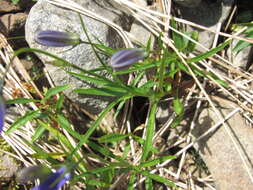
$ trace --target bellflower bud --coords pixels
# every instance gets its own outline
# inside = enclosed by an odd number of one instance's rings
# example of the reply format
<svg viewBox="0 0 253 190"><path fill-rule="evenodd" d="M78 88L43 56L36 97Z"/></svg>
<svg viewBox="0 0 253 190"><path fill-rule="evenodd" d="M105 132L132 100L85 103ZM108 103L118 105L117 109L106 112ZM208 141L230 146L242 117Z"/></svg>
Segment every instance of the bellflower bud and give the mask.
<svg viewBox="0 0 253 190"><path fill-rule="evenodd" d="M129 67L133 64L139 61L144 59L146 57L146 53L143 49L135 48L133 49L127 49L121 50L112 55L110 62L111 67L116 70L121 70L125 69Z"/></svg>
<svg viewBox="0 0 253 190"><path fill-rule="evenodd" d="M49 176L52 172L48 167L39 165L40 166L32 166L24 168L17 173L16 178L19 183L23 184L28 182L29 181L33 181L37 179L43 180L46 177L44 176Z"/></svg>
<svg viewBox="0 0 253 190"><path fill-rule="evenodd" d="M81 41L80 36L74 33L63 32L51 30L44 30L38 32L35 37L35 41L40 44L44 46L57 47L62 47L66 46L77 45L81 43Z"/></svg>
<svg viewBox="0 0 253 190"><path fill-rule="evenodd" d="M0 97L0 135L2 131L4 126L5 112L5 107L2 97Z"/></svg>
<svg viewBox="0 0 253 190"><path fill-rule="evenodd" d="M26 182L30 180L34 180L37 178L39 178L41 183L40 185L32 188L31 190L58 190L71 178L71 174L67 172L66 171L66 167L63 166L54 172L53 173L49 171L49 169L43 166L33 166L24 169L19 172L17 178L19 182Z"/></svg>

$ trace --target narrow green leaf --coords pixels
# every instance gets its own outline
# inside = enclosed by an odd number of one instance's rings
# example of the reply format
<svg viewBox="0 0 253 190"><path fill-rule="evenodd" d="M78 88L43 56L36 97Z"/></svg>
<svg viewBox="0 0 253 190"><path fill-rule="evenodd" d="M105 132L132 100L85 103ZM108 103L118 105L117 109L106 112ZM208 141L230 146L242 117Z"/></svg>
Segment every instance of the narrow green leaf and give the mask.
<svg viewBox="0 0 253 190"><path fill-rule="evenodd" d="M76 77L84 81L93 83L99 85L113 84L113 82L107 79L100 78L87 76L87 74L79 73L70 72L66 71L67 73L71 74L71 75Z"/></svg>
<svg viewBox="0 0 253 190"><path fill-rule="evenodd" d="M146 52L150 53L148 52L150 52L152 47L151 48L152 41L152 37L151 34L147 42L146 48Z"/></svg>
<svg viewBox="0 0 253 190"><path fill-rule="evenodd" d="M177 115L181 115L183 113L184 109L184 107L182 103L181 103L179 98L175 98L174 100L173 98L173 108Z"/></svg>
<svg viewBox="0 0 253 190"><path fill-rule="evenodd" d="M52 65L56 67L69 67L72 65L66 61L62 61L62 60L57 59L55 60L46 62L46 64Z"/></svg>
<svg viewBox="0 0 253 190"><path fill-rule="evenodd" d="M158 182L162 183L166 185L170 185L168 186L175 188L176 186L173 182L169 180L158 175L149 173L149 171L144 171L146 170L140 172L142 175L154 180Z"/></svg>
<svg viewBox="0 0 253 190"><path fill-rule="evenodd" d="M127 167L128 166L130 165L122 158L113 154L112 152L105 147L99 145L91 141L88 141L87 144L93 149L107 157L111 159L114 159L118 161L123 165Z"/></svg>
<svg viewBox="0 0 253 190"><path fill-rule="evenodd" d="M50 97L55 95L58 94L58 93L63 91L71 87L71 85L67 84L68 85L57 86L53 88L51 88L46 92L44 100L51 98Z"/></svg>
<svg viewBox="0 0 253 190"><path fill-rule="evenodd" d="M136 172L132 171L132 173L131 173L128 185L127 190L135 190L134 183L135 185L136 177Z"/></svg>
<svg viewBox="0 0 253 190"><path fill-rule="evenodd" d="M102 187L108 187L111 185L104 182L92 179L87 179L89 180L86 180L87 185L97 186Z"/></svg>
<svg viewBox="0 0 253 190"><path fill-rule="evenodd" d="M187 51L189 52L193 52L194 51L196 47L196 43L195 43L191 41L190 40L187 47ZM192 39L196 41L198 41L198 39L199 35L197 31L192 31L194 32L190 32L192 33L190 34Z"/></svg>
<svg viewBox="0 0 253 190"><path fill-rule="evenodd" d="M86 89L77 89L73 90L73 92L81 94L95 95L100 96L113 96L120 97L126 94L128 92L121 90L123 89L113 89L113 90L106 88L90 88Z"/></svg>
<svg viewBox="0 0 253 190"><path fill-rule="evenodd" d="M202 77L206 77L208 74L205 70L201 70L197 68L191 64L189 64L193 72L197 75L198 75Z"/></svg>
<svg viewBox="0 0 253 190"><path fill-rule="evenodd" d="M56 106L56 112L60 112L62 108L64 100L64 95L62 94L60 94L59 99L58 98L55 108Z"/></svg>
<svg viewBox="0 0 253 190"><path fill-rule="evenodd" d="M147 177L145 180L145 190L153 190L153 184L152 179Z"/></svg>
<svg viewBox="0 0 253 190"><path fill-rule="evenodd" d="M16 98L18 99L14 99L8 100L4 103L9 104L24 104L34 102L34 103L39 102L41 101L39 100L32 99L22 98Z"/></svg>
<svg viewBox="0 0 253 190"><path fill-rule="evenodd" d="M125 159L127 158L129 151L130 153L131 148L130 144L126 144L128 145L125 145L122 158Z"/></svg>
<svg viewBox="0 0 253 190"><path fill-rule="evenodd" d="M137 168L142 169L142 168L154 166L158 164L166 161L171 159L175 159L177 157L175 156L167 155L169 156L164 156L148 161L142 163L137 166Z"/></svg>
<svg viewBox="0 0 253 190"><path fill-rule="evenodd" d="M210 57L216 53L222 50L227 46L230 44L231 40L228 40L217 47L212 49L211 50L200 55L195 57L188 60L188 63L197 62L198 62L209 57Z"/></svg>
<svg viewBox="0 0 253 190"><path fill-rule="evenodd" d="M63 115L59 114L58 114L56 119L57 121L63 129L64 129L70 134L74 137L78 139L81 139L82 137L83 136L78 133L73 129L72 128L70 123L69 122Z"/></svg>
<svg viewBox="0 0 253 190"><path fill-rule="evenodd" d="M148 81L139 88L144 89L150 89L156 85L160 84L159 83L154 81L150 81L152 80Z"/></svg>
<svg viewBox="0 0 253 190"><path fill-rule="evenodd" d="M49 124L42 121L38 120L39 125L45 128L46 129L62 143L71 151L73 148L73 147L67 138L56 129L49 125Z"/></svg>
<svg viewBox="0 0 253 190"><path fill-rule="evenodd" d="M133 139L139 143L140 143L143 147L145 143L145 139L142 138L134 135L131 135ZM151 148L151 152L155 153L153 154L158 154L159 152L153 145Z"/></svg>
<svg viewBox="0 0 253 190"><path fill-rule="evenodd" d="M229 87L229 84L225 81L220 79L215 75L211 73L212 74L209 74L210 77L218 83L224 87L227 88Z"/></svg>
<svg viewBox="0 0 253 190"><path fill-rule="evenodd" d="M143 82L140 80L144 78L142 77L147 73L144 71L140 71L142 72L138 72L137 75L131 83L132 86L136 86L137 84Z"/></svg>
<svg viewBox="0 0 253 190"><path fill-rule="evenodd" d="M20 0L11 0L13 4L18 4Z"/></svg>
<svg viewBox="0 0 253 190"><path fill-rule="evenodd" d="M241 51L243 49L253 44L250 43L245 41L239 41L233 49L232 51L236 52L237 53ZM248 38L253 38L253 31L249 32L248 33L246 36Z"/></svg>
<svg viewBox="0 0 253 190"><path fill-rule="evenodd" d="M102 143L117 142L122 140L125 139L125 138L131 136L128 134L122 134L110 133L112 134L108 134L103 136L99 138L98 139L99 142Z"/></svg>
<svg viewBox="0 0 253 190"><path fill-rule="evenodd" d="M180 34L174 31L172 31L172 39L174 42L176 48L181 51L185 49L187 47L188 43L189 40L185 38ZM175 30L179 30L176 28L178 28L176 24L175 20L172 19L171 21L171 25Z"/></svg>
<svg viewBox="0 0 253 190"><path fill-rule="evenodd" d="M100 180L101 178L104 182L108 183L112 183L113 179L115 176L115 169L109 169L111 170L107 170L106 172L101 173L101 175Z"/></svg>
<svg viewBox="0 0 253 190"><path fill-rule="evenodd" d="M52 156L39 147L33 144L25 139L22 139L25 143L26 144L31 148L37 153L36 155L43 159L48 161L52 164L56 165L60 163L56 160L52 158Z"/></svg>
<svg viewBox="0 0 253 190"><path fill-rule="evenodd" d="M96 46L94 45L93 44L90 37L88 32L85 26L82 16L79 14L79 16L81 23L82 28L85 34L88 41L91 45L91 47L95 55L101 64L102 65L106 66L105 65L105 63L104 63L102 58L100 56L96 50Z"/></svg>
<svg viewBox="0 0 253 190"><path fill-rule="evenodd" d="M179 125L180 123L183 119L183 114L177 116L176 117L173 121L170 126L173 128Z"/></svg>
<svg viewBox="0 0 253 190"><path fill-rule="evenodd" d="M104 45L105 44L94 44L95 47L99 50L106 54L106 55L111 56L119 50L117 50L112 48Z"/></svg>
<svg viewBox="0 0 253 190"><path fill-rule="evenodd" d="M82 138L78 144L72 152L71 155L75 154L82 146L83 144L87 143L87 142L89 138L95 130L99 125L102 120L111 109L120 102L125 99L131 98L133 96L125 96L127 97L122 97L114 101L105 108L100 114L96 121L94 122L88 130L82 137Z"/></svg>
<svg viewBox="0 0 253 190"><path fill-rule="evenodd" d="M40 110L35 110L37 111L32 111L28 112L23 116L19 118L10 126L6 132L6 134L9 134L20 127L24 125L29 121L31 121L31 120L40 116Z"/></svg>
<svg viewBox="0 0 253 190"><path fill-rule="evenodd" d="M67 156L63 153L55 152L51 152L47 154L49 155L54 159L63 159L63 157ZM46 158L45 155L40 154L36 153L31 155L33 156L31 157L38 159L45 159Z"/></svg>
<svg viewBox="0 0 253 190"><path fill-rule="evenodd" d="M45 128L41 126L40 126L38 127L37 127L34 134L32 138L32 142L34 142L40 138L44 132L45 130Z"/></svg>
<svg viewBox="0 0 253 190"><path fill-rule="evenodd" d="M125 106L125 101L123 101L118 104L120 105L117 105L117 108L114 115L114 119L116 119L120 112L123 108L124 104Z"/></svg>
<svg viewBox="0 0 253 190"><path fill-rule="evenodd" d="M151 105L151 107L149 115L148 122L146 130L146 136L142 154L141 161L142 162L146 160L153 146L153 140L155 128L155 120L157 108L157 103L155 102L154 101Z"/></svg>

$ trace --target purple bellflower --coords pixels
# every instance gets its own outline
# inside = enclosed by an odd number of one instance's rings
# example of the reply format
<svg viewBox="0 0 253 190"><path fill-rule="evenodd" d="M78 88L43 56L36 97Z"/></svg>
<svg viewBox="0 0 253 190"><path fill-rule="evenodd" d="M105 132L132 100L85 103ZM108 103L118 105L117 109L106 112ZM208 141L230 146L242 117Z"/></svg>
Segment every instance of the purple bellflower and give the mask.
<svg viewBox="0 0 253 190"><path fill-rule="evenodd" d="M66 172L66 168L64 167L59 168L56 172L49 175L47 179L44 181L38 186L32 188L32 190L59 190L71 177L70 173L64 173Z"/></svg>
<svg viewBox="0 0 253 190"><path fill-rule="evenodd" d="M34 179L39 178L41 183L40 184L40 185L34 187L30 190L58 190L71 178L71 174L70 173L65 170L68 170L64 166L52 173L49 168L42 166L34 166L26 168L25 168L20 171L17 176L17 180L22 183L24 183L31 180L36 180Z"/></svg>
<svg viewBox="0 0 253 190"><path fill-rule="evenodd" d="M57 31L51 30L42 30L37 33L35 37L35 41L39 44L44 45L42 46L59 47L72 46L80 44L81 42L80 36L74 33L64 32Z"/></svg>
<svg viewBox="0 0 253 190"><path fill-rule="evenodd" d="M144 59L145 58L147 54L146 53L143 49L138 48L135 48L131 49L127 49L121 50L112 55L110 62L111 67L115 70L121 70L126 69L132 65L133 64L139 61Z"/></svg>
<svg viewBox="0 0 253 190"><path fill-rule="evenodd" d="M0 135L3 130L4 125L5 111L5 105L3 101L2 97L0 97Z"/></svg>

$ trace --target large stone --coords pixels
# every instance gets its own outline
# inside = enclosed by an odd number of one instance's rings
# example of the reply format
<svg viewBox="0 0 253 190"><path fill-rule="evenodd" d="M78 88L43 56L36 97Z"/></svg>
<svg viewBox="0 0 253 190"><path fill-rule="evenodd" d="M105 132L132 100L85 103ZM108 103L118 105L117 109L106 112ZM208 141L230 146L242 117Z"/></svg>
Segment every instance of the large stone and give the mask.
<svg viewBox="0 0 253 190"><path fill-rule="evenodd" d="M193 7L185 5L181 6L178 6L181 12L182 16L185 20L190 21L203 26L207 27L215 32L218 25L218 23L223 23L227 18L234 4L234 0L221 0L215 1L211 4L209 0L203 0L200 2L198 2L197 6ZM197 29L193 27L189 26L187 26L187 30L190 31L197 31L199 34L199 42L207 48L211 48L212 46L215 34L204 30ZM203 52L203 48L197 46L197 50ZM186 3L189 1L193 1L191 0L183 0L181 1ZM181 0L176 0L179 1Z"/></svg>
<svg viewBox="0 0 253 190"><path fill-rule="evenodd" d="M253 189L253 183L250 178L235 147L223 125L218 130L202 139L197 143L195 147L199 152L204 161L208 167L214 179L217 186L217 190L240 190ZM228 120L227 123L234 137L243 151L244 157L249 161L250 165L248 166L250 170L252 176L253 173L252 169L253 157L253 140L253 129L247 126L242 116L238 112ZM200 113L199 120L199 124L195 128L193 133L195 137L198 137L206 131L219 120L214 111L210 108L206 108ZM226 100L222 100L224 101L217 102L216 107L221 111L224 116L234 110L233 103Z"/></svg>
<svg viewBox="0 0 253 190"><path fill-rule="evenodd" d="M196 7L200 4L202 0L174 0L175 2L183 6L188 7Z"/></svg>
<svg viewBox="0 0 253 190"><path fill-rule="evenodd" d="M74 12L51 5L45 0L39 0L31 10L26 23L26 39L30 47L44 50L54 54L86 70L95 69L101 65L92 50L91 46L86 44L82 44L72 49L70 47L58 48L51 48L39 45L34 40L35 35L38 31L50 29L53 30L74 32L75 33L80 34L82 40L87 41L86 37L83 31L78 14ZM122 40L114 30L106 25L91 18L86 16L82 16L84 23L89 34L94 43L98 39L106 45L113 47L124 47ZM112 7L109 1L79 0L75 0L75 2L89 10L94 12L120 25L124 26L124 28L130 27L128 17L121 12L117 11L117 9ZM101 112L108 104L112 99L110 98L90 96L85 96L67 91L66 93L69 98L80 105L91 113L96 114ZM88 88L90 85L67 74L62 70L51 65L46 65L46 69L56 85L70 84L74 85L74 88ZM50 61L52 58L39 54L38 56L45 62ZM107 57L102 57L103 61L107 62Z"/></svg>
<svg viewBox="0 0 253 190"><path fill-rule="evenodd" d="M240 52L233 51L234 47L236 47L236 46L239 41L237 40L233 40L233 41L230 45L230 47L227 52L228 56L230 60L236 68L237 67L238 67L246 71L250 69L250 68L253 63L253 47L251 46L246 47L239 51Z"/></svg>
<svg viewBox="0 0 253 190"><path fill-rule="evenodd" d="M11 157L8 155L4 154L0 154L0 177L3 178L10 178L14 176L19 169L19 167L15 160Z"/></svg>

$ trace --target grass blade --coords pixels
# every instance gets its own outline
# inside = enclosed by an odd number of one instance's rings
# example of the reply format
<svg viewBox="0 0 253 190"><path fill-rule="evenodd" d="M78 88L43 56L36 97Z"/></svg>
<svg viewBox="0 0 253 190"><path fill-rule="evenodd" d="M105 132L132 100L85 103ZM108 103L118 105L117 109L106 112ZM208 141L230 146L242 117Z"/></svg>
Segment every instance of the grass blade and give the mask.
<svg viewBox="0 0 253 190"><path fill-rule="evenodd" d="M71 87L72 86L68 84L66 85L59 86L52 88L51 88L46 92L44 100L48 99L53 96L59 93L60 92L61 92Z"/></svg>
<svg viewBox="0 0 253 190"><path fill-rule="evenodd" d="M60 114L58 114L56 120L60 125L60 126L64 129L70 134L74 137L78 139L81 139L82 137L81 135L71 128L71 126L67 119L62 115Z"/></svg>
<svg viewBox="0 0 253 190"><path fill-rule="evenodd" d="M119 134L111 133L113 134L108 134L103 136L99 138L98 139L99 142L102 143L117 142L122 140L130 136L130 134Z"/></svg>
<svg viewBox="0 0 253 190"><path fill-rule="evenodd" d="M134 190L135 189L134 185L136 180L136 172L132 172L130 176L129 183L127 189L128 190Z"/></svg>
<svg viewBox="0 0 253 190"><path fill-rule="evenodd" d="M164 156L148 161L144 162L137 166L137 168L142 169L142 168L154 166L158 164L166 161L171 159L175 159L177 157L175 156L167 155L169 156Z"/></svg>
<svg viewBox="0 0 253 190"><path fill-rule="evenodd" d="M6 134L9 134L14 131L20 127L24 125L29 121L31 121L31 120L40 116L40 110L36 110L36 111L27 112L25 115L19 118L12 124L6 132Z"/></svg>
<svg viewBox="0 0 253 190"><path fill-rule="evenodd" d="M146 130L146 136L144 145L143 150L143 152L141 160L142 162L146 160L149 154L152 149L153 145L153 140L155 128L155 120L157 107L157 103L155 102L154 101L151 105L150 113L148 117L148 122Z"/></svg>
<svg viewBox="0 0 253 190"><path fill-rule="evenodd" d="M175 188L176 186L173 182L169 180L158 175L149 173L149 171L141 171L140 173L144 176L145 176L151 179L156 181L170 186L171 187Z"/></svg>
<svg viewBox="0 0 253 190"><path fill-rule="evenodd" d="M103 88L90 88L86 89L76 89L72 91L80 94L96 95L105 96L113 96L120 97L127 94L127 92L126 91L119 88L116 88L112 90L113 89Z"/></svg>
<svg viewBox="0 0 253 190"><path fill-rule="evenodd" d="M102 113L100 113L99 117L97 119L91 126L88 130L82 137L82 138L78 144L75 148L70 155L71 156L75 154L82 146L83 144L87 143L87 142L89 138L99 125L102 120L111 109L120 102L125 99L131 98L131 96L127 97L122 97L114 101L105 108Z"/></svg>
<svg viewBox="0 0 253 190"><path fill-rule="evenodd" d="M207 52L195 57L188 60L188 63L197 62L198 62L209 57L222 50L227 46L230 44L231 40L229 40L225 42L218 46L219 47L214 48Z"/></svg>
<svg viewBox="0 0 253 190"><path fill-rule="evenodd" d="M34 103L39 102L41 101L39 100L32 99L22 98L18 98L16 99L12 99L5 102L7 104L24 104L34 102Z"/></svg>
<svg viewBox="0 0 253 190"><path fill-rule="evenodd" d="M40 138L44 132L45 130L45 128L41 126L40 126L38 127L37 127L34 134L32 138L32 142L34 142Z"/></svg>
<svg viewBox="0 0 253 190"><path fill-rule="evenodd" d="M71 74L71 75L80 79L87 82L91 82L98 85L114 84L113 82L108 79L104 78L105 79L104 81L102 77L99 77L101 78L87 76L87 73L86 75L81 73L77 73L65 71L69 74Z"/></svg>
<svg viewBox="0 0 253 190"><path fill-rule="evenodd" d="M153 190L153 183L151 178L146 178L145 181L145 189L148 190Z"/></svg>

